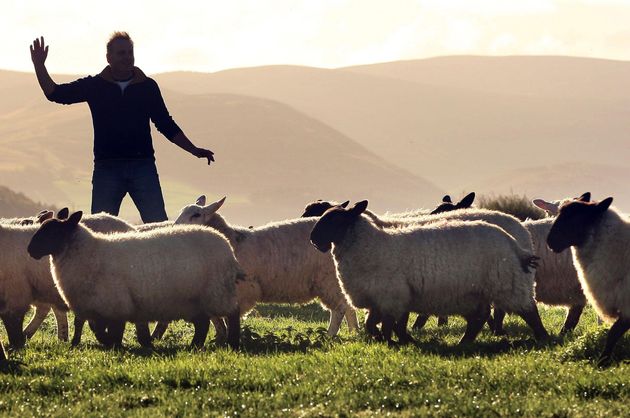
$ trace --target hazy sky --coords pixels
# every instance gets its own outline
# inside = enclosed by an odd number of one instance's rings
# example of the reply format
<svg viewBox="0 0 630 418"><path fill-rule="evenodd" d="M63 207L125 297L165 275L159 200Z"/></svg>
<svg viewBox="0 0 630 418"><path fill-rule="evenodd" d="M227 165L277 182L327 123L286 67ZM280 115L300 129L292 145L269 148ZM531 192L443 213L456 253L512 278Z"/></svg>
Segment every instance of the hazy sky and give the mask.
<svg viewBox="0 0 630 418"><path fill-rule="evenodd" d="M2 13L0 17L0 69L32 71L28 46L36 36L44 35L50 46L48 67L51 72L81 74L98 72L105 64L105 42L113 30L127 30L135 41L136 64L149 73L178 70L211 72L229 68L275 64L292 64L322 67L338 67L359 64L457 54L493 55L568 55L630 60L630 0L330 0L207 0L203 1L121 0L98 1L86 0L0 0Z"/></svg>

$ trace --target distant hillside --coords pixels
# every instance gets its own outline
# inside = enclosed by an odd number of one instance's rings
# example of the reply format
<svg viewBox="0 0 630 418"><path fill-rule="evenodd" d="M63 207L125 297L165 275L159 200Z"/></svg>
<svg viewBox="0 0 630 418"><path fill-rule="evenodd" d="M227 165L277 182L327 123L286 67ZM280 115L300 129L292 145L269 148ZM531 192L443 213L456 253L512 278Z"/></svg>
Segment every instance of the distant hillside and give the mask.
<svg viewBox="0 0 630 418"><path fill-rule="evenodd" d="M35 215L43 209L57 210L55 207L48 205L35 202L21 193L17 193L4 186L0 185L0 218L21 217L25 217Z"/></svg>
<svg viewBox="0 0 630 418"><path fill-rule="evenodd" d="M545 57L450 57L370 65L332 70L291 66L277 66L237 69L208 74L192 73L169 73L156 76L164 86L182 91L238 93L267 98L283 102L323 122L391 162L448 190L476 190L489 188L488 179L500 178L508 185L515 170L528 170L541 166L553 167L560 164L594 164L617 167L627 165L627 140L630 129L630 90L621 87L630 84L630 66L629 62L566 57ZM625 187L614 191L630 207L630 195ZM572 194L572 185L555 183L556 187ZM602 177L596 187L606 188L606 178Z"/></svg>
<svg viewBox="0 0 630 418"><path fill-rule="evenodd" d="M427 206L440 199L443 191L425 180L401 169L330 127L286 105L272 100L229 94L188 95L162 89L172 115L196 145L212 149L216 155L216 162L210 166L177 148L154 131L154 144L168 212L172 218L182 206L192 202L201 193L212 199L229 196L223 211L231 221L250 225L300 215L305 204L319 198L342 200L369 199L374 210L401 209ZM87 105L61 106L47 102L36 90L30 93L26 88L23 97L33 94L33 103L25 103L21 109L2 115L7 122L0 124L0 176L5 184L43 201L49 201L75 209L89 210L92 157L92 128ZM138 221L137 212L128 200L121 214L133 221Z"/></svg>
<svg viewBox="0 0 630 418"><path fill-rule="evenodd" d="M535 195L550 193L566 196L574 194L579 185L588 183L596 196L598 190L609 190L619 205L630 207L630 193L617 177L605 174L628 166L627 157L630 116L630 66L629 62L567 57L474 57L458 56L335 69L326 69L292 66L274 66L234 69L210 74L182 72L155 75L177 121L181 123L191 138L217 151L217 166L201 168L162 139L156 141L160 166L164 166L163 179L170 181L171 202L181 202L198 192L228 194L247 189L255 190L256 202L282 195L296 196L296 189L308 196L324 197L333 194L371 197L372 203L390 209L431 205L439 195L439 191L510 191ZM0 109L10 109L9 113L0 113L0 148L6 155L0 158L0 174L20 173L18 182L29 187L20 190L40 190L37 179L51 170L65 172L52 184L63 201L89 190L89 169L91 126L87 107L60 107L43 101L32 74L12 74L5 84L0 71L0 86L20 85L20 98L0 97ZM221 164L226 161L251 176L249 181L232 172L224 178ZM62 150L74 145L72 152L52 150L51 137L63 134ZM602 170L571 169L571 176L562 176L560 167L598 167ZM253 204L252 195L238 195L241 209ZM334 148L339 143L352 143L358 152ZM263 161L252 159L253 151L267 156ZM35 177L25 176L25 161L31 162L27 171ZM293 198L285 213L301 199ZM408 192L409 180L419 187ZM531 176L542 168L546 175ZM286 178L296 187L287 189ZM243 211L247 223L251 214ZM281 156L291 155L289 162Z"/></svg>
<svg viewBox="0 0 630 418"><path fill-rule="evenodd" d="M626 99L630 99L630 89L620 88L619 81L630 79L630 62L600 59L557 56L508 56L496 57L474 56L449 56L425 59L402 61L347 67L342 69L360 74L383 77L437 86L453 87L494 93L546 97Z"/></svg>

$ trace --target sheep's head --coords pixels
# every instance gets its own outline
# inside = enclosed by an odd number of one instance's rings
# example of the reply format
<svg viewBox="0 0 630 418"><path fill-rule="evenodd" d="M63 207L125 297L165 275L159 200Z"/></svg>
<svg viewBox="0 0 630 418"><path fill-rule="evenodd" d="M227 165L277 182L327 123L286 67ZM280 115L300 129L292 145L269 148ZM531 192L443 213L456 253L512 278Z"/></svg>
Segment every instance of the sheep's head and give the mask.
<svg viewBox="0 0 630 418"><path fill-rule="evenodd" d="M322 215L329 209L336 206L340 206L344 208L348 205L349 201L344 202L340 205L333 201L325 201L320 199L307 205L305 208L303 213L300 217L318 217Z"/></svg>
<svg viewBox="0 0 630 418"><path fill-rule="evenodd" d="M208 225L215 214L225 201L226 197L223 198L206 206L205 205L205 196L201 196L197 199L197 203L183 207L174 224L187 224Z"/></svg>
<svg viewBox="0 0 630 418"><path fill-rule="evenodd" d="M61 253L72 235L76 230L83 213L79 211L72 214L67 220L53 219L49 219L44 222L32 238L27 249L30 256L38 260L47 255L55 255Z"/></svg>
<svg viewBox="0 0 630 418"><path fill-rule="evenodd" d="M310 241L316 248L322 252L326 252L331 249L333 243L339 243L343 238L348 229L359 217L367 207L368 203L366 200L356 203L353 208L347 209L341 205L334 206L326 211L321 217L315 225L310 236Z"/></svg>
<svg viewBox="0 0 630 418"><path fill-rule="evenodd" d="M471 192L463 198L457 203L453 204L449 195L444 195L442 202L437 208L433 210L430 214L437 214L451 211L461 209L469 208L474 201L475 197L475 193Z"/></svg>
<svg viewBox="0 0 630 418"><path fill-rule="evenodd" d="M550 249L555 252L561 252L571 246L579 246L585 243L589 229L600 220L602 215L606 212L614 198L610 197L598 203L594 202L588 202L587 198L583 195L580 199L568 202L561 206L557 218L553 223L547 239L547 243Z"/></svg>

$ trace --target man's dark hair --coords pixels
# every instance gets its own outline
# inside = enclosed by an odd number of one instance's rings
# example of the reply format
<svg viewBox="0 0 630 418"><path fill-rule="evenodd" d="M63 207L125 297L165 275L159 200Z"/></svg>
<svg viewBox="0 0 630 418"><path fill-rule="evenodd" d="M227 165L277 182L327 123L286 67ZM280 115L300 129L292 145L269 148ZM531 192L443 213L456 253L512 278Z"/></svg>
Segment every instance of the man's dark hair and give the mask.
<svg viewBox="0 0 630 418"><path fill-rule="evenodd" d="M119 39L121 39L128 40L131 44L133 48L133 41L128 33L124 31L117 31L112 33L107 43L107 53L111 53L111 46L113 42Z"/></svg>

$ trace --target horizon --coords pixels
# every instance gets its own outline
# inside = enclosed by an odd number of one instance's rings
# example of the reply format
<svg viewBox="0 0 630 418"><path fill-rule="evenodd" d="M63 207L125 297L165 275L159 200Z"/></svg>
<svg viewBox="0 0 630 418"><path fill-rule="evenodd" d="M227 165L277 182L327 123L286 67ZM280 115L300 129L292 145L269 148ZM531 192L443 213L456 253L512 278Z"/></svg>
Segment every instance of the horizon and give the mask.
<svg viewBox="0 0 630 418"><path fill-rule="evenodd" d="M630 58L626 60L609 58L552 54L548 55L540 55L536 54L528 55L484 55L462 54L457 54L453 55L446 55L378 62L367 63L338 67L324 67L296 64L269 64L227 68L214 71L204 71L181 69L174 69L166 71L156 72L146 71L152 75L156 75L176 73L218 74L218 73L235 70L254 69L278 67L286 67L309 68L327 70L342 70L357 67L368 67L374 65L391 64L396 63L407 62L426 61L443 59L466 58L536 58L545 59L552 58L569 59L613 62L620 63L630 63ZM0 67L0 71L27 74L34 74L34 70L16 70ZM82 73L75 72L71 73L50 71L50 75L61 76L77 76ZM95 74L101 71L107 65L106 63L94 69L90 74ZM144 68L144 66L136 64L137 67Z"/></svg>

